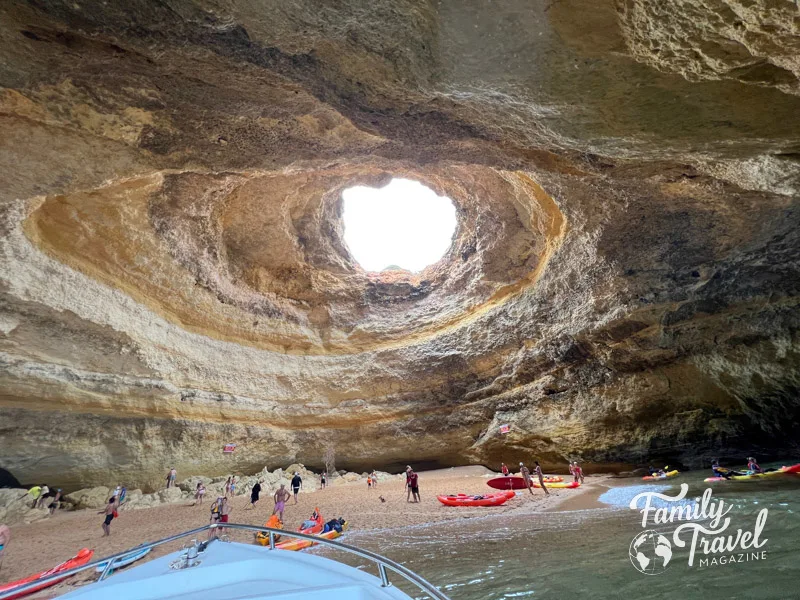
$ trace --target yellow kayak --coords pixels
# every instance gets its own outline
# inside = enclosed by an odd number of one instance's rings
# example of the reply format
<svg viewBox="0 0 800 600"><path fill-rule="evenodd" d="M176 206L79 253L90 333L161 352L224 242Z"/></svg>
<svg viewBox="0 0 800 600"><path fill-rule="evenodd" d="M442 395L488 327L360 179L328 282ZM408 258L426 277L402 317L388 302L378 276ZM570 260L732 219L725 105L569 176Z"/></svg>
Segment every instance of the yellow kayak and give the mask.
<svg viewBox="0 0 800 600"><path fill-rule="evenodd" d="M679 470L672 470L667 472L663 475L659 475L645 476L641 479L647 481L654 480L661 480L673 477L679 474Z"/></svg>
<svg viewBox="0 0 800 600"><path fill-rule="evenodd" d="M545 481L545 487L549 489L572 489L580 487L580 483L572 481L573 482L559 482L549 483ZM539 488L541 487L538 481L532 482L532 487Z"/></svg>

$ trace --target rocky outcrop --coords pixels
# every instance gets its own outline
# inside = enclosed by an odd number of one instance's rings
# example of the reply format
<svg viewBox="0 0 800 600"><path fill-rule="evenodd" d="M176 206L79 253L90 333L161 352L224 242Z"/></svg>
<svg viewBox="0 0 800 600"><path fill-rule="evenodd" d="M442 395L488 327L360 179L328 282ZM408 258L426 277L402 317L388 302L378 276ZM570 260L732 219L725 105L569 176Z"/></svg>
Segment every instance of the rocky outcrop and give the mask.
<svg viewBox="0 0 800 600"><path fill-rule="evenodd" d="M538 458L547 469L574 459L625 470L651 457L694 466L713 456L778 456L799 451L796 432L799 421L800 141L796 6L786 1L507 0L501 3L468 0L319 3L175 0L168 4L7 1L0 24L0 229L0 465L22 481L44 481L72 490L119 481L150 496L173 465L182 477L248 473L298 462L320 469L326 449L335 448L337 465L355 471ZM460 220L449 252L421 273L368 273L353 260L343 238L341 190L353 185L381 186L393 177L412 178L453 199Z"/></svg>
<svg viewBox="0 0 800 600"><path fill-rule="evenodd" d="M45 507L39 508L33 508L31 499L26 489L6 488L0 490L0 523L11 525L22 523L29 523L49 517L49 509Z"/></svg>

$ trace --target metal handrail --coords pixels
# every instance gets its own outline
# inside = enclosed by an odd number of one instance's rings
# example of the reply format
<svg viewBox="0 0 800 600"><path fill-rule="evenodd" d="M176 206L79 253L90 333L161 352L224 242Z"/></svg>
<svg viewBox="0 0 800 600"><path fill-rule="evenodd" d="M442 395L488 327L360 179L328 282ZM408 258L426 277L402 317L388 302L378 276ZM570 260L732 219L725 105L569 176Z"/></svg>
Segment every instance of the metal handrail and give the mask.
<svg viewBox="0 0 800 600"><path fill-rule="evenodd" d="M115 561L145 549L149 549L206 531L220 529L239 529L269 534L270 550L275 549L275 535L283 536L313 541L315 543L329 546L369 560L377 564L382 587L391 586L385 569L394 571L435 600L451 600L429 582L405 567L376 553L314 535L259 526L231 523L219 524L215 523L136 547L87 564L42 578L21 586L0 593L0 600L10 598L39 587L43 583L60 580L108 562L99 580L104 579Z"/></svg>

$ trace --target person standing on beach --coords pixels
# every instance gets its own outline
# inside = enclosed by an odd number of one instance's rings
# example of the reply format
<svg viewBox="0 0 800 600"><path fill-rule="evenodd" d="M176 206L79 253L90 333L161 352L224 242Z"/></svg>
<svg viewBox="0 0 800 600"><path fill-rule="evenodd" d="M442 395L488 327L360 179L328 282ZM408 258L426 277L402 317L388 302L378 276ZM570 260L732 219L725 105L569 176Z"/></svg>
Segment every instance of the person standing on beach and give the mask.
<svg viewBox="0 0 800 600"><path fill-rule="evenodd" d="M302 479L298 473L299 472L294 472L294 475L291 481L291 485L293 493L294 500L294 504L298 504L298 494L302 486ZM283 520L282 515L280 520Z"/></svg>
<svg viewBox="0 0 800 600"><path fill-rule="evenodd" d="M42 486L38 485L32 487L28 490L28 494L32 500L31 508L35 508L38 502L38 500L41 494Z"/></svg>
<svg viewBox="0 0 800 600"><path fill-rule="evenodd" d="M231 482L231 477L228 477L225 484L224 491L224 496L226 497L230 494Z"/></svg>
<svg viewBox="0 0 800 600"><path fill-rule="evenodd" d="M529 469L520 461L520 474L523 478L526 487L533 496L532 488L532 484L531 475Z"/></svg>
<svg viewBox="0 0 800 600"><path fill-rule="evenodd" d="M119 505L116 496L112 496L109 500L104 510L99 512L106 515L102 527L104 533L103 537L110 536L110 525L113 519L118 516L117 509Z"/></svg>
<svg viewBox="0 0 800 600"><path fill-rule="evenodd" d="M535 461L535 473L538 479L540 486L547 496L549 492L545 485L543 473L542 469L538 461Z"/></svg>
<svg viewBox="0 0 800 600"><path fill-rule="evenodd" d="M177 473L174 467L172 467L169 472L166 478L167 482L167 488L173 487L175 484L176 477Z"/></svg>
<svg viewBox="0 0 800 600"><path fill-rule="evenodd" d="M260 481L256 481L256 482L251 491L250 504L252 509L254 509L256 505L259 500L259 496L261 491Z"/></svg>
<svg viewBox="0 0 800 600"><path fill-rule="evenodd" d="M202 482L198 482L196 488L195 497L195 501L194 505L198 505L202 504L203 497L206 491L205 487Z"/></svg>
<svg viewBox="0 0 800 600"><path fill-rule="evenodd" d="M373 470L370 475L372 480L372 486L373 488L377 488L378 479L377 474L375 470Z"/></svg>
<svg viewBox="0 0 800 600"><path fill-rule="evenodd" d="M418 483L418 475L408 465L406 473L406 486L408 491L407 496L407 501L408 503L413 495L413 502L415 503L420 502L420 497Z"/></svg>
<svg viewBox="0 0 800 600"><path fill-rule="evenodd" d="M509 476L510 472L508 467L505 463L501 463L501 472L503 476Z"/></svg>
<svg viewBox="0 0 800 600"><path fill-rule="evenodd" d="M573 463L573 470L574 482L579 483L584 483L584 477L582 469L578 464L576 460Z"/></svg>
<svg viewBox="0 0 800 600"><path fill-rule="evenodd" d="M210 524L217 524L220 522L223 497L219 497L211 504L210 517ZM219 530L215 528L215 529L209 531L208 539L218 536Z"/></svg>
<svg viewBox="0 0 800 600"><path fill-rule="evenodd" d="M42 484L40 494L36 503L34 507L39 508L43 507L43 504L50 490L46 484Z"/></svg>
<svg viewBox="0 0 800 600"><path fill-rule="evenodd" d="M235 496L236 482L236 477L232 475L230 486L230 493L232 499Z"/></svg>
<svg viewBox="0 0 800 600"><path fill-rule="evenodd" d="M50 514L53 515L56 509L59 507L62 494L62 489L58 488L52 502L49 505Z"/></svg>
<svg viewBox="0 0 800 600"><path fill-rule="evenodd" d="M289 492L285 488L285 484L280 484L280 488L275 492L274 496L275 506L272 514L275 515L277 513L282 523L284 520L283 512L285 508L285 504L288 500L290 496Z"/></svg>
<svg viewBox="0 0 800 600"><path fill-rule="evenodd" d="M5 550L11 538L11 532L8 526L4 524L0 524L0 567L2 567L3 558Z"/></svg>
<svg viewBox="0 0 800 600"><path fill-rule="evenodd" d="M228 523L229 519L229 516L233 509L232 504L228 502L227 498L223 497L221 502L220 511L220 517L219 519L220 523Z"/></svg>
<svg viewBox="0 0 800 600"><path fill-rule="evenodd" d="M320 479L321 489L325 489L327 481L326 473L322 471Z"/></svg>

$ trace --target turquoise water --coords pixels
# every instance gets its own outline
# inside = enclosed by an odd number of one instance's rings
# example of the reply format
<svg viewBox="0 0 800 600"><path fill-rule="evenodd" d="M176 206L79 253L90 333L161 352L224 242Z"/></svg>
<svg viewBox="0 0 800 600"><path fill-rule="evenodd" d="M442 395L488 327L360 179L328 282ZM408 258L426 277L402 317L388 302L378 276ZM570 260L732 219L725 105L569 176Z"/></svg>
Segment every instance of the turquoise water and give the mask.
<svg viewBox="0 0 800 600"><path fill-rule="evenodd" d="M376 551L409 567L445 591L454 600L487 600L507 598L550 598L701 599L780 599L800 597L800 476L788 476L754 482L703 483L706 472L684 474L660 484L622 483L600 497L610 508L578 511L501 516L366 534L351 533L345 541ZM712 498L730 506L731 523L726 533L753 530L760 509L769 509L761 539L767 542L757 553L767 552L761 560L718 565L688 566L689 550L672 545L672 557L664 573L653 575L639 573L628 556L632 540L643 532L640 513L627 508L631 498L641 491L657 490L670 496L678 495L680 482L689 484L689 498L700 496L706 488L712 487ZM676 525L649 525L644 529L653 529L671 539ZM691 535L681 536L690 541Z"/></svg>

